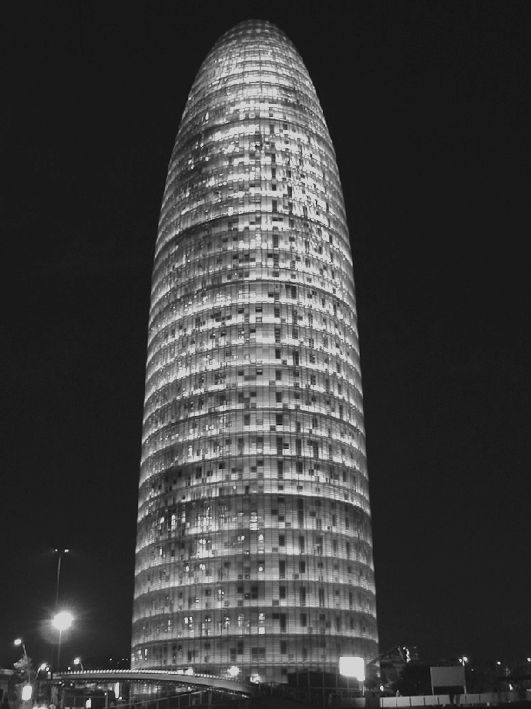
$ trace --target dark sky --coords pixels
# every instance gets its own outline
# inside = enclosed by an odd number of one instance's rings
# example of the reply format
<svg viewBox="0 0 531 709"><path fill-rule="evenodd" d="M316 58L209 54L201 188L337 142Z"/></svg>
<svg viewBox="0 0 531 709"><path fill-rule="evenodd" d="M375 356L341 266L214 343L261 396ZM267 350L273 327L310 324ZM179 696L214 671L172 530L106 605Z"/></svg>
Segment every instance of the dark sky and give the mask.
<svg viewBox="0 0 531 709"><path fill-rule="evenodd" d="M255 16L271 20L287 33L304 59L321 100L338 157L351 231L360 326L381 650L402 642L416 645L428 661L465 654L475 659L531 655L531 607L529 602L530 494L529 256L531 4L527 2L205 2L95 2L7 3L2 6L0 133L2 279L1 534L0 665L10 666L19 655L11 641L22 634L35 661L52 658L48 625L55 601L56 546L72 549L62 567L61 603L71 606L78 620L62 651L63 658L128 655L145 354L152 257L167 166L185 101L199 66L218 37L235 23Z"/></svg>

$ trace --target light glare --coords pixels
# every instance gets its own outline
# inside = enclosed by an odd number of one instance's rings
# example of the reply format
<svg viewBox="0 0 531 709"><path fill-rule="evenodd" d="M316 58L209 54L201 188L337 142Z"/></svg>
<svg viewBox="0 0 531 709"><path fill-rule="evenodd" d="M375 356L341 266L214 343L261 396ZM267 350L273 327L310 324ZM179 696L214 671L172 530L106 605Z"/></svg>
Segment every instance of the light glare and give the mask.
<svg viewBox="0 0 531 709"><path fill-rule="evenodd" d="M344 656L339 658L339 670L341 675L354 678L361 682L365 681L365 667L363 658L354 656Z"/></svg>
<svg viewBox="0 0 531 709"><path fill-rule="evenodd" d="M73 621L73 617L71 613L67 611L62 611L55 615L52 621L53 626L61 632L71 627Z"/></svg>

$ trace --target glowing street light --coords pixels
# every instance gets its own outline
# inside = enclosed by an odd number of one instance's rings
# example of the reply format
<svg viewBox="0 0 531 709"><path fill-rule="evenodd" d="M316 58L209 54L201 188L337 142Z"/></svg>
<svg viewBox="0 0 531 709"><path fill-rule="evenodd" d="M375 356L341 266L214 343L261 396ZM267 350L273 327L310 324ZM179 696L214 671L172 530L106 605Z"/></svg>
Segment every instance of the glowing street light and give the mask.
<svg viewBox="0 0 531 709"><path fill-rule="evenodd" d="M227 672L230 677L235 678L237 677L240 671L238 667L236 666L231 666L228 670Z"/></svg>
<svg viewBox="0 0 531 709"><path fill-rule="evenodd" d="M28 656L26 646L24 641L21 637L14 640L14 645L18 647L22 646L23 654L21 660L17 663L17 667L20 672L26 677L27 681L25 686L32 686L33 675L30 658Z"/></svg>
<svg viewBox="0 0 531 709"><path fill-rule="evenodd" d="M73 620L73 616L70 612L66 611L61 611L55 615L52 621L53 626L61 632L65 631L71 627Z"/></svg>
<svg viewBox="0 0 531 709"><path fill-rule="evenodd" d="M62 639L62 635L64 631L68 630L71 626L74 620L73 616L70 612L66 611L61 611L54 616L52 620L52 624L59 632L59 638L57 656L57 670L61 669L60 668L60 656Z"/></svg>
<svg viewBox="0 0 531 709"><path fill-rule="evenodd" d="M84 671L84 667L82 661L83 660L79 657L77 657L73 660L73 664L77 666L80 666L81 670Z"/></svg>
<svg viewBox="0 0 531 709"><path fill-rule="evenodd" d="M22 638L18 638L14 640L14 645L17 646L22 646L24 656L27 660L27 653L25 644Z"/></svg>

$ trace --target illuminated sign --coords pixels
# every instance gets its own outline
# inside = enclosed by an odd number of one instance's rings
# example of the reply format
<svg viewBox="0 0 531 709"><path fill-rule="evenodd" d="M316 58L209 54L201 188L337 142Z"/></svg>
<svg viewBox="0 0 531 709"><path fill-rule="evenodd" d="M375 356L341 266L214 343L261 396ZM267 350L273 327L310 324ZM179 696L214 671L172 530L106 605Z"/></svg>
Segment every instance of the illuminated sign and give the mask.
<svg viewBox="0 0 531 709"><path fill-rule="evenodd" d="M365 680L365 665L362 657L350 656L344 656L339 658L339 671L341 675L354 678L362 682Z"/></svg>

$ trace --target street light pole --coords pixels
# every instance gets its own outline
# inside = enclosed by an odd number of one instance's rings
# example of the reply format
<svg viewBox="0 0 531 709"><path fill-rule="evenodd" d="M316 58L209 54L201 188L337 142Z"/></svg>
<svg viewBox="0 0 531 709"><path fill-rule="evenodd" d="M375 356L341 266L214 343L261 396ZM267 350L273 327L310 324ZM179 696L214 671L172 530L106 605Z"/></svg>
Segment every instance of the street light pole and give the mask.
<svg viewBox="0 0 531 709"><path fill-rule="evenodd" d="M53 550L58 554L57 570L56 579L56 589L55 610L57 614L58 610L59 598L60 585L61 569L62 559L63 555L69 553L70 549L59 549L57 548Z"/></svg>
<svg viewBox="0 0 531 709"><path fill-rule="evenodd" d="M55 615L52 621L53 626L59 631L59 638L57 654L57 671L61 670L60 669L60 656L62 640L62 635L63 631L68 630L71 626L73 621L73 617L71 613L67 611L61 611Z"/></svg>
<svg viewBox="0 0 531 709"><path fill-rule="evenodd" d="M23 706L27 707L33 696L33 680L31 668L31 661L27 654L26 645L22 638L17 638L14 642L15 646L22 646L23 654L23 661L22 666L26 681L22 688L22 694Z"/></svg>
<svg viewBox="0 0 531 709"><path fill-rule="evenodd" d="M18 638L14 640L14 645L17 646L22 646L24 658L27 660L28 658L25 643L22 638Z"/></svg>

